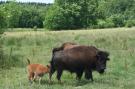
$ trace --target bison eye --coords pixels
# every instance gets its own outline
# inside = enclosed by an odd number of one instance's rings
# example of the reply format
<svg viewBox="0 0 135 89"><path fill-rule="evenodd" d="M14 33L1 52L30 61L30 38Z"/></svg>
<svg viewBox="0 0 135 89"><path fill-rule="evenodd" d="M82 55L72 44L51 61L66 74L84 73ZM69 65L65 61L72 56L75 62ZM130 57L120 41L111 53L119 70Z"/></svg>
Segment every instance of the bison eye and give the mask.
<svg viewBox="0 0 135 89"><path fill-rule="evenodd" d="M106 62L106 60L100 60L101 63L105 64Z"/></svg>

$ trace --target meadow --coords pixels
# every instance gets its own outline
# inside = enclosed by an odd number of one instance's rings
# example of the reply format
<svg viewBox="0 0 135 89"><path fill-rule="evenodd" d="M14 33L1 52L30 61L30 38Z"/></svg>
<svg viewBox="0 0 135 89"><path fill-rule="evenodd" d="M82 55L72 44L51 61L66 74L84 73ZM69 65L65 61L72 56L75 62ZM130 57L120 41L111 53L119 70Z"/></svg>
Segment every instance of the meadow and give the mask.
<svg viewBox="0 0 135 89"><path fill-rule="evenodd" d="M45 31L41 30L35 31L31 31L26 29L25 31L19 30L8 31L3 34L1 42L2 42L5 56L5 63L3 64L5 68L0 68L0 89L134 89L135 87L135 29L134 27L132 28L117 28L109 29L85 30L83 29L79 30L57 31ZM61 79L64 82L61 84L59 84L56 78L56 72L53 76L53 81L50 85L48 81L49 80L48 75L44 75L43 79L42 77L41 85L36 82L32 85L28 82L26 66L27 66L27 60L25 59L29 58L32 64L33 63L38 63L42 64L47 65L51 59L52 51L53 48L59 46L65 42L72 42L83 45L92 45L102 50L108 51L110 54L110 61L108 61L107 65L107 69L105 73L106 74L101 75L97 72L93 72L94 82L89 81L84 79L84 75L81 80L81 81L76 80L75 75L65 71L64 72Z"/></svg>

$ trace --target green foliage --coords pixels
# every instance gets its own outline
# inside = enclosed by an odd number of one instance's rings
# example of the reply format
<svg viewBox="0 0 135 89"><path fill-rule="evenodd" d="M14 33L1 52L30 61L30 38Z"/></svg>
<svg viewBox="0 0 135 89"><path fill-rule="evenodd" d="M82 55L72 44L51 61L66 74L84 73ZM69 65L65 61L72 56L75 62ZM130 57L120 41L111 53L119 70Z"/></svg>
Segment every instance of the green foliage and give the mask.
<svg viewBox="0 0 135 89"><path fill-rule="evenodd" d="M112 15L108 18L111 19L114 24L115 27L120 27L124 26L125 19L123 15L119 14L116 14Z"/></svg>
<svg viewBox="0 0 135 89"><path fill-rule="evenodd" d="M13 1L8 2L10 3L3 4L3 6L1 7L3 7L6 14L7 27L14 28L18 27L19 23L19 17L21 13L21 9L19 5L15 2Z"/></svg>
<svg viewBox="0 0 135 89"><path fill-rule="evenodd" d="M3 27L4 29L7 25L6 24L6 20L5 13L3 9L4 8L0 8L0 36L4 31Z"/></svg>
<svg viewBox="0 0 135 89"><path fill-rule="evenodd" d="M6 23L5 16L3 8L0 8L0 68L3 67L5 61L4 60L5 58L3 50L2 43L1 38L2 40L2 35L4 32L4 28L6 27Z"/></svg>
<svg viewBox="0 0 135 89"><path fill-rule="evenodd" d="M80 9L81 7L76 4L70 4L72 5L66 4L64 8L64 9L60 7L55 5L52 7L51 7L46 16L44 24L45 27L51 29L73 29L78 28L81 26L77 23L80 23L76 20L79 20L80 14Z"/></svg>
<svg viewBox="0 0 135 89"><path fill-rule="evenodd" d="M131 24L133 24L134 21L129 21L135 19L135 14L134 16L135 10L135 1L133 0L55 0L54 4L53 5L49 4L35 3L18 3L14 1L10 1L6 3L1 3L0 6L1 13L0 18L5 18L4 23L0 23L1 24L0 26L7 26L5 25L6 23L9 28L31 28L35 27L40 28L46 27L45 28L54 30L69 29L88 28L101 28L116 27L120 27L127 26Z"/></svg>
<svg viewBox="0 0 135 89"><path fill-rule="evenodd" d="M64 0L66 1L60 0L56 0L56 2L48 12L45 18L46 18L44 23L46 24L44 26L49 29L71 29L84 28L92 25L96 23L97 16L96 9L96 4L95 0L80 0L76 1L70 0L72 1Z"/></svg>
<svg viewBox="0 0 135 89"><path fill-rule="evenodd" d="M0 10L0 28L4 28L6 25L5 17L4 12Z"/></svg>
<svg viewBox="0 0 135 89"><path fill-rule="evenodd" d="M4 58L3 53L4 55L2 45L0 43L0 65L4 65L3 64L4 62ZM1 69L2 66L0 66Z"/></svg>
<svg viewBox="0 0 135 89"><path fill-rule="evenodd" d="M105 8L106 14L106 15L111 16L113 14L125 14L123 13L127 10L131 10L129 9L134 8L134 4L135 4L134 0L104 0L104 4L103 4Z"/></svg>
<svg viewBox="0 0 135 89"><path fill-rule="evenodd" d="M42 19L40 15L36 10L32 9L28 10L22 10L21 14L19 18L19 27L24 28L33 28L35 26L39 28L42 28L43 26Z"/></svg>
<svg viewBox="0 0 135 89"><path fill-rule="evenodd" d="M104 13L105 18L103 19L109 19L115 24L112 26L117 27L122 27L126 25L127 20L132 19L130 18L134 19L135 17L134 12L135 14L135 1L133 0L103 0L98 2L100 3L99 6L99 10Z"/></svg>
<svg viewBox="0 0 135 89"><path fill-rule="evenodd" d="M109 18L105 20L98 20L97 27L95 28L111 28L115 26L115 25L111 19Z"/></svg>
<svg viewBox="0 0 135 89"><path fill-rule="evenodd" d="M61 21L65 19L62 15L62 13L60 13L60 8L57 6L52 6L47 13L45 17L44 26L49 29L56 29L54 28L59 29L60 27L59 26L64 23Z"/></svg>
<svg viewBox="0 0 135 89"><path fill-rule="evenodd" d="M135 19L131 20L129 20L127 21L125 26L127 27L131 27L135 26Z"/></svg>
<svg viewBox="0 0 135 89"><path fill-rule="evenodd" d="M128 19L135 18L134 16L135 10L135 4L134 0L63 0L56 0L52 8L50 8L50 9L45 17L46 17L45 21L44 22L44 26L49 29L67 29L84 28L88 28L86 27L93 28L102 28L117 27L121 27L125 26L125 25Z"/></svg>
<svg viewBox="0 0 135 89"><path fill-rule="evenodd" d="M47 8L50 5L42 4L44 5L40 4L22 3L18 3L14 1L8 1L10 2L0 4L0 9L3 9L4 15L1 16L5 16L5 22L7 23L7 27L12 28L26 28L28 27L31 28L29 27L34 28L32 27L37 26L39 28L43 28L43 24L44 18Z"/></svg>

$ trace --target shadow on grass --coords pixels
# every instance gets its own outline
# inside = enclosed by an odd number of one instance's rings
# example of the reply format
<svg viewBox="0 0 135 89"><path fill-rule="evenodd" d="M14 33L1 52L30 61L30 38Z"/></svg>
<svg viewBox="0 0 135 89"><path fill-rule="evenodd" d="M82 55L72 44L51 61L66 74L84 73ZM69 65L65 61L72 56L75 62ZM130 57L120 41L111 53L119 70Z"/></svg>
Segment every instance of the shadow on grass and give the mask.
<svg viewBox="0 0 135 89"><path fill-rule="evenodd" d="M79 86L83 86L87 84L92 84L93 82L89 80L79 80L81 81L76 81L75 87Z"/></svg>
<svg viewBox="0 0 135 89"><path fill-rule="evenodd" d="M115 81L119 80L117 79L110 80L106 79L108 80L104 79L105 80L100 79L102 80L97 80L93 82L96 83L103 85L108 85L114 87L114 86L117 87L120 85L116 82Z"/></svg>
<svg viewBox="0 0 135 89"><path fill-rule="evenodd" d="M75 79L71 78L67 78L63 79L65 78L62 79L62 83L58 82L57 79L53 78L55 79L52 79L52 81L50 84L49 79L42 79L41 81L41 85L59 85L70 86L77 87L86 85L90 84L91 85L96 84L107 85L112 86L116 86L117 88L118 84L115 82L120 79L114 78L110 79L106 78L100 78L96 79L96 77L93 82L90 80L83 79L83 78L79 81ZM39 82L37 81L34 83L39 84Z"/></svg>
<svg viewBox="0 0 135 89"><path fill-rule="evenodd" d="M46 85L44 84L51 85L59 85L72 86L76 87L81 86L83 86L90 83L92 83L90 84L94 83L89 80L79 80L81 81L75 80L66 80L68 81L64 80L66 81L63 80L61 83L57 81L52 81L50 84L49 80L41 80L41 85ZM34 83L39 84L39 82L37 81Z"/></svg>

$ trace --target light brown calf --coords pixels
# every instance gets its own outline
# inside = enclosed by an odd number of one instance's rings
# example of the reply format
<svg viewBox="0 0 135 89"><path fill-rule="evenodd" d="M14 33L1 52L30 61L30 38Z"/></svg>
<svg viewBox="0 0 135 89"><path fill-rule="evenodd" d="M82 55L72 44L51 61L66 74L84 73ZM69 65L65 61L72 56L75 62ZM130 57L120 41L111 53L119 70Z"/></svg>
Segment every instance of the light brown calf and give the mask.
<svg viewBox="0 0 135 89"><path fill-rule="evenodd" d="M40 64L30 64L30 60L28 59L27 58L28 64L27 68L28 70L28 78L30 82L34 81L35 79L39 79L39 85L41 81L41 77L43 77L43 75L49 73L50 71L50 65L45 66Z"/></svg>

